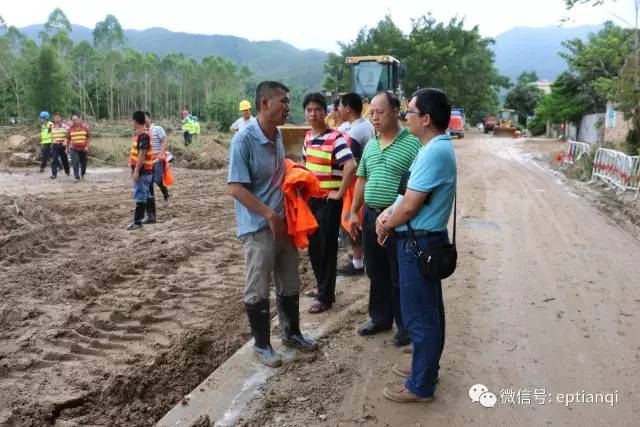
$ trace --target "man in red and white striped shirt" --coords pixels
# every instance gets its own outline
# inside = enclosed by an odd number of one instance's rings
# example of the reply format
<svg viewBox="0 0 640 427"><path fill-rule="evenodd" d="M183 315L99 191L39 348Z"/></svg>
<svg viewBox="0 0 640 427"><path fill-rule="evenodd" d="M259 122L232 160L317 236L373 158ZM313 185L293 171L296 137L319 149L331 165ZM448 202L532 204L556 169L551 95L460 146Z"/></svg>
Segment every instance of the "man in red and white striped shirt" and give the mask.
<svg viewBox="0 0 640 427"><path fill-rule="evenodd" d="M310 237L309 256L317 283L316 299L309 311L313 313L320 313L330 308L335 300L335 290L338 244L338 237L342 207L342 198L352 180L356 170L356 162L350 147L350 140L348 136L327 126L325 121L327 105L326 98L320 93L308 93L303 100L303 107L305 111L305 118L312 128L306 135L302 154L305 166L320 180L320 186L324 191L323 198L311 198L308 203L319 225L318 230Z"/></svg>

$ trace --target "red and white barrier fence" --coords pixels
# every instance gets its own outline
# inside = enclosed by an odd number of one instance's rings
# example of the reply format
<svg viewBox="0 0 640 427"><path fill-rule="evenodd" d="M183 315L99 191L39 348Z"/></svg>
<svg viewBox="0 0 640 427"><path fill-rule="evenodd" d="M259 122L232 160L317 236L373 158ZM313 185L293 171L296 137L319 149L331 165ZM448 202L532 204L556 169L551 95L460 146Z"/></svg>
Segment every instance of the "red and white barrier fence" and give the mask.
<svg viewBox="0 0 640 427"><path fill-rule="evenodd" d="M569 164L573 164L577 161L579 161L582 156L586 154L587 156L590 152L590 144L586 143L569 140L567 143L567 147L564 155L562 159L562 165Z"/></svg>
<svg viewBox="0 0 640 427"><path fill-rule="evenodd" d="M602 181L611 187L618 193L624 193L627 191L635 191L634 201L637 199L640 191L640 156L629 156L621 152L611 149L599 148L596 152L593 164L592 177L590 182Z"/></svg>

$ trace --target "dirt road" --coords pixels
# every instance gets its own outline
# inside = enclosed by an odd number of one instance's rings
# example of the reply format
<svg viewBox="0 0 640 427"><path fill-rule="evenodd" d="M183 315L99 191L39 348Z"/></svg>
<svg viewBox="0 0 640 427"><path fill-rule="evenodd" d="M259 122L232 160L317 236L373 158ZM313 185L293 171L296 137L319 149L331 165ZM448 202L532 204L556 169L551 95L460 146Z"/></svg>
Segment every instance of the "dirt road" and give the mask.
<svg viewBox="0 0 640 427"><path fill-rule="evenodd" d="M638 366L640 362L640 299L637 227L594 207L584 186L569 185L529 154L562 149L556 144L528 145L471 133L456 142L460 173L459 228L460 266L453 278L446 281L447 339L437 397L432 404L402 406L383 399L382 386L400 380L389 371L394 362L408 355L390 345L391 334L365 339L355 335L356 326L367 319L364 310L350 314L323 342L316 361L290 364L279 371L241 422L247 425L454 425L481 423L491 425L633 425L640 415ZM125 170L92 169L83 184L76 185L63 178L52 183L46 176L22 172L0 173L0 425L151 425L249 338L242 303L243 272L230 198L226 195L225 172L176 170L177 183L170 206L159 208L160 223L146 228L146 233L130 233L123 230L132 213L129 184ZM558 394L618 392L616 404L557 403ZM480 382L498 397L495 408L484 408L469 399L469 387ZM530 394L531 403L502 403L509 391ZM348 285L367 289L365 280Z"/></svg>
<svg viewBox="0 0 640 427"><path fill-rule="evenodd" d="M584 186L573 187L544 165L550 151L563 149L559 143L529 144L475 134L456 141L459 172L459 267L455 275L444 283L447 320L447 338L436 401L428 404L399 405L382 398L382 387L403 380L390 372L393 364L409 355L390 346L391 334L364 339L355 333L356 326L367 319L365 313L354 313L333 335L324 340L322 357L312 363L292 364L270 382L252 407L252 415L245 417L244 425L300 426L353 425L405 426L434 425L635 425L639 419L640 309L640 243L630 234L631 225L621 226L578 194ZM486 408L469 398L469 388L483 383L498 399L494 408ZM614 403L583 403L591 392L604 394L594 399L606 399Z"/></svg>

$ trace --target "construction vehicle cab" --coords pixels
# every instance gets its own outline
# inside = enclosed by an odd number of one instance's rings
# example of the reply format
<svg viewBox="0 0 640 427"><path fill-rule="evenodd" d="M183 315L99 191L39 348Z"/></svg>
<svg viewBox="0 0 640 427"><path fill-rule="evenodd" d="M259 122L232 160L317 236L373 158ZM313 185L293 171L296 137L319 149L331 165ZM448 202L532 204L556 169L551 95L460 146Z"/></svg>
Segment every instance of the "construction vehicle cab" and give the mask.
<svg viewBox="0 0 640 427"><path fill-rule="evenodd" d="M511 109L501 109L498 113L498 121L495 126L493 130L494 136L498 136L515 137L515 131L518 129L514 126L517 123L518 115L516 111Z"/></svg>
<svg viewBox="0 0 640 427"><path fill-rule="evenodd" d="M388 91L399 97L402 97L401 88L401 82L404 77L405 71L404 65L397 59L389 55L379 55L375 56L361 56L347 57L345 63L351 66L351 87L352 91L360 95L363 99L370 100L377 93L381 91Z"/></svg>
<svg viewBox="0 0 640 427"><path fill-rule="evenodd" d="M380 91L389 91L399 98L401 102L401 109L406 109L406 103L402 92L401 83L405 75L405 66L397 59L390 55L372 55L370 56L354 56L345 58L345 64L351 68L350 92L354 92L360 95L363 100L362 116L367 118L370 100ZM287 125L279 128L282 134L287 155L297 154L301 152L304 139L304 131L310 129L308 126L291 126ZM343 70L338 68L338 80L342 80ZM332 96L328 94L329 101ZM340 96L337 92L334 96ZM334 125L329 122L330 127Z"/></svg>

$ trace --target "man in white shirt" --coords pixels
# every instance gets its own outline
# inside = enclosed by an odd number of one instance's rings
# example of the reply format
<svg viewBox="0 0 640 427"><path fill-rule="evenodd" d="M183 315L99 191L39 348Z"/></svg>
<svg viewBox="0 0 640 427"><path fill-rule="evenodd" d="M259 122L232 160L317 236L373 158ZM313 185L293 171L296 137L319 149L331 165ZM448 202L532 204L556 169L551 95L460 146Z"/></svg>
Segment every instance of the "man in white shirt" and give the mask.
<svg viewBox="0 0 640 427"><path fill-rule="evenodd" d="M242 116L229 127L233 134L234 134L243 129L254 119L251 112L251 106L250 102L246 100L242 100L239 105L239 109Z"/></svg>
<svg viewBox="0 0 640 427"><path fill-rule="evenodd" d="M375 136L375 131L371 122L361 116L363 107L362 102L362 98L356 93L347 93L341 97L340 103L338 109L339 114L344 123L348 123L344 130L352 139L351 150L358 163L362 153L367 142ZM347 264L337 268L337 273L346 276L364 275L364 256L361 238L359 234L356 240L351 239L352 253L350 257L352 261Z"/></svg>

